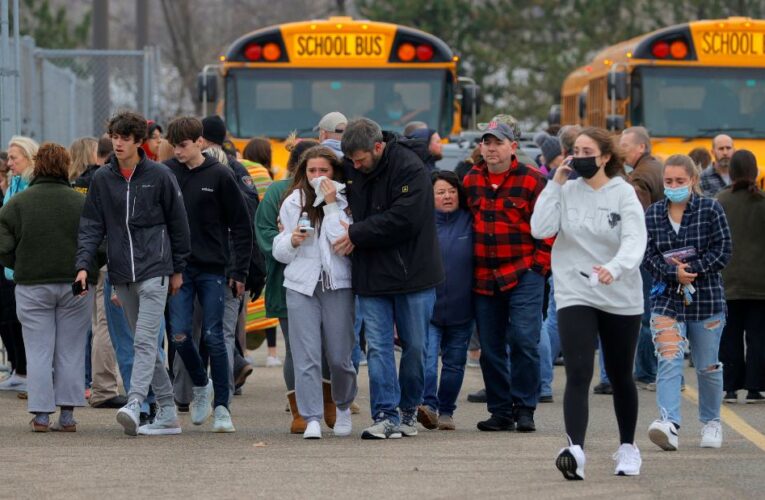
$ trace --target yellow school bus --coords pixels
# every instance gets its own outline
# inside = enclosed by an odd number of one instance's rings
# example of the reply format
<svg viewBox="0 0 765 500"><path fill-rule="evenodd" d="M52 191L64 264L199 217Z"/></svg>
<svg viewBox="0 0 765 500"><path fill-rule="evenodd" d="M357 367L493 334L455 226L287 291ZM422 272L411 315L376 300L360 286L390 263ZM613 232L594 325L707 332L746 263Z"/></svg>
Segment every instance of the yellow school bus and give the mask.
<svg viewBox="0 0 765 500"><path fill-rule="evenodd" d="M330 111L341 111L350 119L363 116L376 120L384 129L401 132L408 121L424 121L444 138L460 132L462 99L475 98L474 87L463 97L457 74L458 59L444 41L430 34L398 25L341 17L283 24L252 31L232 43L216 65L206 67L206 75L199 75L200 99L217 103L217 111L225 120L231 136L239 149L253 136L263 136L272 139L274 165L281 175L288 156L282 143L293 130L301 137L316 137L315 127L322 116ZM223 92L217 92L217 85L210 83L213 73Z"/></svg>
<svg viewBox="0 0 765 500"><path fill-rule="evenodd" d="M564 124L578 123L617 130L626 126L643 125L651 132L653 152L661 158L678 153L686 154L696 147L711 149L711 138L722 133L732 136L736 149L749 149L756 155L760 168L765 167L765 20L738 18L695 21L658 30L604 49L588 64L573 71L565 80L561 92L560 121Z"/></svg>

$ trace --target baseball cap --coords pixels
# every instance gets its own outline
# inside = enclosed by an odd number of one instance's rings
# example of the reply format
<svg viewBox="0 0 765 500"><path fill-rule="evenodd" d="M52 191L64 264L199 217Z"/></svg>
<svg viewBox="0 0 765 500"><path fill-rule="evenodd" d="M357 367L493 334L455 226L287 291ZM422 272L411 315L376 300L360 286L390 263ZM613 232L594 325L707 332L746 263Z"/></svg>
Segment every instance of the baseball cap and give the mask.
<svg viewBox="0 0 765 500"><path fill-rule="evenodd" d="M521 133L520 128L516 119L512 115L506 114L498 114L493 117L490 122L478 123L477 128L482 131L486 129L491 122L497 122L506 124L512 129L514 133L516 138L520 137Z"/></svg>
<svg viewBox="0 0 765 500"><path fill-rule="evenodd" d="M504 123L494 121L490 121L487 125L481 137L483 138L488 135L491 135L501 140L507 139L511 141L515 141L515 135L511 127Z"/></svg>
<svg viewBox="0 0 765 500"><path fill-rule="evenodd" d="M316 127L314 127L314 131L322 130L333 133L340 133L344 131L344 127L348 122L347 118L341 112L333 111L323 116ZM342 126L340 130L337 129Z"/></svg>

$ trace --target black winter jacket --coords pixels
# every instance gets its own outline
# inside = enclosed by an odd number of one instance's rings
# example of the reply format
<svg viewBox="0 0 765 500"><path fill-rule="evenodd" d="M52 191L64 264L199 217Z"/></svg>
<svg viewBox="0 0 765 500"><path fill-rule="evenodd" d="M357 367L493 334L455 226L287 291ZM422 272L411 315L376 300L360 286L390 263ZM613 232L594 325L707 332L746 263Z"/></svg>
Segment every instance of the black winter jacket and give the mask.
<svg viewBox="0 0 765 500"><path fill-rule="evenodd" d="M211 157L205 155L205 161L201 166L191 169L174 158L164 162L175 175L182 191L189 222L191 237L191 254L187 263L205 272L221 275L225 275L228 256L232 251L233 265L227 276L243 283L247 277L253 240L253 222L249 215L244 198L230 169ZM229 230L233 246L229 247Z"/></svg>
<svg viewBox="0 0 765 500"><path fill-rule="evenodd" d="M348 198L354 222L349 228L349 236L355 247L352 257L353 270L352 277L354 292L369 296L415 292L434 287L443 281L444 277L434 218L434 198L430 175L420 158L409 147L411 141L385 131L384 138L386 145L380 160L372 172L367 174L355 170L350 162L346 160Z"/></svg>
<svg viewBox="0 0 765 500"><path fill-rule="evenodd" d="M76 262L76 270L89 269L103 238L108 237L107 250L109 277L113 284L124 284L182 272L190 253L190 235L186 212L179 187L174 176L168 168L145 157L145 153L139 149L140 159L129 182L120 173L117 160L113 155L105 166L96 170L91 181L80 221Z"/></svg>

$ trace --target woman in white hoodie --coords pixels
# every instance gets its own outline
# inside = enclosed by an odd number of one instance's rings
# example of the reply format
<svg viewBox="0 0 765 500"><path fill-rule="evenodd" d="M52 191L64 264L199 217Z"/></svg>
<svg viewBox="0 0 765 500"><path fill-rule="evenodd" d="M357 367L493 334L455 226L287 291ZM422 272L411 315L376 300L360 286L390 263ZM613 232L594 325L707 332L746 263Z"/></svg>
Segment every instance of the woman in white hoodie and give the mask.
<svg viewBox="0 0 765 500"><path fill-rule="evenodd" d="M552 268L561 344L564 356L567 379L564 397L564 419L570 445L560 451L555 464L567 479L584 479L585 457L583 447L588 418L588 392L593 373L594 353L599 336L604 355L605 368L613 387L614 406L620 434L620 446L614 456L617 475L639 475L641 463L640 452L633 443L637 419L638 401L632 370L643 308L642 283L639 267L645 251L647 238L643 210L634 190L623 178L623 159L612 136L602 128L587 128L580 133L575 142L573 155L560 166L537 200L531 220L531 232L538 240L558 235L552 249ZM572 169L580 175L578 179L566 182Z"/></svg>
<svg viewBox="0 0 765 500"><path fill-rule="evenodd" d="M285 198L280 210L280 219L283 229L273 242L273 257L286 265L284 276L291 346L294 366L296 396L299 413L308 422L303 438L314 439L322 438L320 422L324 409L321 368L323 347L330 370L332 395L337 407L334 435L347 437L351 432L351 419L350 406L357 393L356 373L351 358L355 340L354 329L354 299L351 287L351 263L349 258L334 253L332 243L345 234L351 219L345 212L348 206L346 198L338 189L338 181L342 180L342 168L334 152L327 147L317 146L306 151L301 157L291 185L285 193ZM306 222L301 214L306 214L311 227L306 227ZM315 203L322 195L324 203Z"/></svg>

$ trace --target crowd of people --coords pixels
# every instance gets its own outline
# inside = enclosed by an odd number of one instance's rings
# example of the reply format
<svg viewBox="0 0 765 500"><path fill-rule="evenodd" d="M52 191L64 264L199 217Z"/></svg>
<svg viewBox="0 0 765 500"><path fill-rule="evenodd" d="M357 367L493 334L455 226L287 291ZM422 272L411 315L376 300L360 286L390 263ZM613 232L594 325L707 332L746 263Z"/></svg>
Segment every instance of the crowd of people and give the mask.
<svg viewBox="0 0 765 500"><path fill-rule="evenodd" d="M417 436L419 427L451 431L472 339L477 335L488 417L476 424L480 431L534 432L537 404L552 401L553 365L562 354L566 377L562 416L568 441L554 462L566 479L584 479L589 390L598 356L601 375L596 394L612 394L619 433L615 475L638 476L643 461L635 442L639 388L656 391L657 418L647 430L649 439L663 450L678 450L684 361L689 354L698 377L701 448L722 446L721 405L738 401L738 391L746 389L746 403L765 402L765 283L756 259L765 249L764 236L750 230L765 222L765 195L758 189L756 158L724 134L713 138L710 158L700 151L670 156L663 162L652 156L648 130L634 126L618 134L592 127L569 126L534 137L542 152L539 166L519 161L517 122L503 114L483 125L477 150L454 172L437 170L442 140L426 123L409 123L403 136L382 130L373 120L330 112L316 125L317 140L291 138L285 180L274 181L269 140L254 137L240 153L229 144L221 117L178 117L163 127L129 110L112 116L103 138L79 138L70 148L16 136L8 144L0 221L0 332L13 371L0 387L27 395L33 432L76 432L75 408L86 404L117 409L116 419L129 436L181 434L178 412L188 412L193 425L202 425L212 416L212 432L235 432L231 403L252 370L242 333L244 302L264 294L266 315L279 324L285 341L284 378L291 417L289 431L310 440L322 438L322 419L337 437L352 435L362 354L368 367L372 423L361 431L361 439L391 439ZM269 364L278 366L273 326L268 332ZM395 348L402 350L397 370Z"/></svg>

